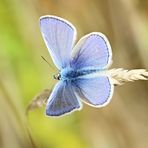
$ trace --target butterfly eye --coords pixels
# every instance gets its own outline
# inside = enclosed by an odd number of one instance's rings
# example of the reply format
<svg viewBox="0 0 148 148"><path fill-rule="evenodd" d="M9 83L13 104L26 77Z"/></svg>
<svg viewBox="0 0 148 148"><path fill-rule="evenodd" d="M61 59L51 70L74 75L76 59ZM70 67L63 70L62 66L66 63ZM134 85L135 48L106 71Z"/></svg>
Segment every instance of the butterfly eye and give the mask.
<svg viewBox="0 0 148 148"><path fill-rule="evenodd" d="M59 74L60 73L56 74L52 77L54 77L54 79L59 80L61 79L61 75Z"/></svg>

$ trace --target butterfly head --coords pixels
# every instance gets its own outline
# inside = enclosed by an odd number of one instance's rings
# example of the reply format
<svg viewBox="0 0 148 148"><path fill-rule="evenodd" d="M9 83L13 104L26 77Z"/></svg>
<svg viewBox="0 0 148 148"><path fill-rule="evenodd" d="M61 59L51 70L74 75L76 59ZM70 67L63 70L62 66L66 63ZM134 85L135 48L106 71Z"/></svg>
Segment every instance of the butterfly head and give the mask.
<svg viewBox="0 0 148 148"><path fill-rule="evenodd" d="M61 74L59 73L57 75L56 73L53 77L55 78L53 79L60 80L61 78Z"/></svg>

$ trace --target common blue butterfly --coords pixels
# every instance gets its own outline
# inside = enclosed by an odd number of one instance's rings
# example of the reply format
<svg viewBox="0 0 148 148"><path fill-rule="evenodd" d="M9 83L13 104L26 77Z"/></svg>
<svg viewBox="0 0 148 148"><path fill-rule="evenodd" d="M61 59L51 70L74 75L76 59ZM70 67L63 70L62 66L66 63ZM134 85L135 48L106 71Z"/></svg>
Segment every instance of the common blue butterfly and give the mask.
<svg viewBox="0 0 148 148"><path fill-rule="evenodd" d="M76 30L74 26L69 22L59 17L55 16L48 16L44 16L40 18L40 26L42 35L55 66L59 69L59 73L53 77L59 81L54 88L48 100L46 108L46 116L60 116L82 108L81 100L90 105L94 107L102 107L108 104L112 98L114 87L111 81L111 78L107 75L106 70L111 63L112 59L112 52L110 44L106 36L101 33L97 32L93 32L81 38L76 45L74 45L76 38Z"/></svg>

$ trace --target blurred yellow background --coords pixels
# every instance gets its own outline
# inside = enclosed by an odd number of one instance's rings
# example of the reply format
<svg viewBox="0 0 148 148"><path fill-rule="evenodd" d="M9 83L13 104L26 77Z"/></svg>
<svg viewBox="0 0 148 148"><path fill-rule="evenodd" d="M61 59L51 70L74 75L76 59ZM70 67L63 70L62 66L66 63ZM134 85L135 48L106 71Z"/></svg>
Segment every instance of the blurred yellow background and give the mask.
<svg viewBox="0 0 148 148"><path fill-rule="evenodd" d="M115 88L115 92L112 101L107 107L99 109L94 108L84 105L83 110L74 113L57 119L45 117L44 112L45 108L33 110L27 117L25 114L25 109L31 99L39 92L46 88L51 89L56 82L53 77L57 70L49 67L41 58L42 55L52 64L51 59L41 35L39 27L39 17L47 14L60 16L70 21L76 26L78 33L78 38L93 31L101 32L107 35L112 46L113 52L113 63L112 67L117 68L121 67L127 69L144 68L148 69L148 0L141 0L0 0L0 148L88 148L148 148L148 82L144 81L140 81L133 83L129 83Z"/></svg>

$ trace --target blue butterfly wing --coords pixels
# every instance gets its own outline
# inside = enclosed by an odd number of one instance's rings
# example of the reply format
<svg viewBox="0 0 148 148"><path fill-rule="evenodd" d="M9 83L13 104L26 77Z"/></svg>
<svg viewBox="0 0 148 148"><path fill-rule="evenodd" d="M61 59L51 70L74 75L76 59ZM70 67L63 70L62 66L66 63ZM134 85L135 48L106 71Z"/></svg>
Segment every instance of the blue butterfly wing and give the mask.
<svg viewBox="0 0 148 148"><path fill-rule="evenodd" d="M70 56L73 45L75 40L76 34L76 30L74 26L72 24L65 20L59 17L51 16L45 16L40 18L40 27L42 35L48 49L54 63L59 70L68 66L70 61Z"/></svg>
<svg viewBox="0 0 148 148"><path fill-rule="evenodd" d="M93 77L87 78L83 77L75 80L75 90L81 99L86 103L95 107L101 107L107 105L110 101L112 97L113 93L114 87L110 80L107 76L100 76L98 77Z"/></svg>
<svg viewBox="0 0 148 148"><path fill-rule="evenodd" d="M101 33L93 32L95 33L91 33L81 38L80 40L75 47L74 50L71 62L71 67L73 67L75 69L90 69L94 68L103 69L107 68L111 63L112 59L112 54L111 47L107 38Z"/></svg>
<svg viewBox="0 0 148 148"><path fill-rule="evenodd" d="M73 87L71 82L65 81L62 81L58 82L51 94L51 95L47 103L46 110L46 115L51 116L60 116L64 114L69 113L72 111L76 110L80 110L81 108L81 104L78 100L76 95L74 93Z"/></svg>

